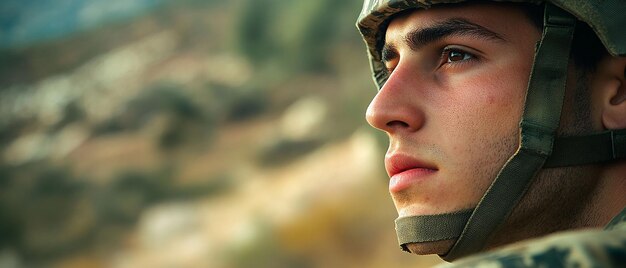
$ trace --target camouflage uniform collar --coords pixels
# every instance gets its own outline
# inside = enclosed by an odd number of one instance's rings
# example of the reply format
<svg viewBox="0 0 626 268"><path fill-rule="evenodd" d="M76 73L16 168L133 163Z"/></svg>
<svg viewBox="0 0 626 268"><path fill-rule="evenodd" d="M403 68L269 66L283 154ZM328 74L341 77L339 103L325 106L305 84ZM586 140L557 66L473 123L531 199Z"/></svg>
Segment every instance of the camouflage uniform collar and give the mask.
<svg viewBox="0 0 626 268"><path fill-rule="evenodd" d="M626 207L618 214L608 223L604 229L607 230L612 230L617 228L617 226L625 226L626 229Z"/></svg>

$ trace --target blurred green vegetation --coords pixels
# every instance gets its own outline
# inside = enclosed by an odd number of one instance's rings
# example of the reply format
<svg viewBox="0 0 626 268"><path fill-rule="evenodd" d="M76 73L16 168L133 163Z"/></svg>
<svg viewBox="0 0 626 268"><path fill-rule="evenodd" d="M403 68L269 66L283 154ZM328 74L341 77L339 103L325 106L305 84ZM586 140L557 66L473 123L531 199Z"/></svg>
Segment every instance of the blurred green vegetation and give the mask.
<svg viewBox="0 0 626 268"><path fill-rule="evenodd" d="M173 254L168 247L150 256L151 249L176 243L142 243L168 236L150 234L151 214L167 213L167 204L183 204L205 208L181 218L190 222L221 221L260 201L257 195L283 188L306 192L272 203L276 206L231 222L231 226L247 220L254 227L252 239L204 250L199 256L218 254L222 262L219 266L210 259L190 265L175 262L171 267L275 267L326 267L354 262L353 267L379 267L374 260L381 239L385 241L395 213L386 196L384 183L368 184L362 174L351 187L326 185L330 182L352 181L344 175L326 175L334 170L357 174L360 170L381 165L381 161L344 167L343 153L349 153L357 131L365 125L363 114L367 103L376 92L369 76L366 53L354 25L361 2L324 0L310 1L244 0L232 1L173 0L148 14L63 38L0 52L0 253L9 251L20 266L115 267L150 267L143 261ZM309 164L306 159L334 148L339 156L327 166L298 173L300 177L311 174L320 184L306 180L301 187L291 187L292 171ZM218 230L206 231L207 227L182 228L181 232L195 230L205 247L224 241L216 239L230 227L226 224ZM278 226L272 215L285 208L296 216ZM125 266L111 262L119 255L135 261ZM366 176L380 180L385 174L379 169ZM409 263L406 258L391 256L392 264ZM319 104L293 108L302 99ZM313 234L294 239L284 233ZM246 183L271 183L259 189ZM344 189L341 194L333 193L334 188Z"/></svg>
<svg viewBox="0 0 626 268"><path fill-rule="evenodd" d="M346 41L341 39L348 27L353 28L351 23L342 25L347 14L355 13L354 4L346 1L340 2L328 0L312 1L295 1L261 0L251 2L243 7L239 17L237 31L237 46L242 54L247 56L257 66L262 66L266 64L275 64L283 67L281 71L296 72L325 72L330 68L328 60L325 56L337 41Z"/></svg>

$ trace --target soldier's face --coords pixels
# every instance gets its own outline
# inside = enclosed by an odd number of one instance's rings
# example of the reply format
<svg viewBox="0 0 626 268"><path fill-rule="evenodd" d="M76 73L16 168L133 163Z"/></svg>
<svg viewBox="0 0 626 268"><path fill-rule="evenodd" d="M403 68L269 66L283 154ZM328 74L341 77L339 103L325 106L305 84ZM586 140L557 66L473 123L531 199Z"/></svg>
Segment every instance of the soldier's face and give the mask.
<svg viewBox="0 0 626 268"><path fill-rule="evenodd" d="M508 158L513 155L518 145L518 125L523 109L524 99L534 53L535 42L540 39L540 33L520 9L499 5L480 4L438 8L417 11L395 18L387 29L383 57L390 74L389 78L368 107L366 118L371 125L386 132L391 140L384 162L390 177L389 191L400 216L437 214L475 207L479 200ZM411 250L420 253L444 253L453 241L426 244Z"/></svg>

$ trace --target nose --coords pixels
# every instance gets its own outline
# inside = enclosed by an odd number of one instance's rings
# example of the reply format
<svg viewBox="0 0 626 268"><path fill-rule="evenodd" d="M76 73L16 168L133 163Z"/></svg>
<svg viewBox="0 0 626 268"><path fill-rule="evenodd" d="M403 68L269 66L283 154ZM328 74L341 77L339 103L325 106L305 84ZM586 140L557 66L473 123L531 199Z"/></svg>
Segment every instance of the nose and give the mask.
<svg viewBox="0 0 626 268"><path fill-rule="evenodd" d="M386 132L391 135L403 132L414 132L420 129L423 125L425 121L424 111L420 108L418 95L415 88L412 89L411 82L416 82L403 79L398 74L394 73L387 81L371 102L366 111L366 120L373 127Z"/></svg>

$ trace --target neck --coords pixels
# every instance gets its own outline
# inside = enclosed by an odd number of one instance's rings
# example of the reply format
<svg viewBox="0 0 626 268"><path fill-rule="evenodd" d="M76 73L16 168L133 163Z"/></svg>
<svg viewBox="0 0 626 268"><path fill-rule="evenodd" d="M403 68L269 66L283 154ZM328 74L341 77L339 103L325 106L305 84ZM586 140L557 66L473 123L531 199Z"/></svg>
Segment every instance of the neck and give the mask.
<svg viewBox="0 0 626 268"><path fill-rule="evenodd" d="M589 205L583 211L580 224L583 227L603 227L610 222L612 218L623 210L626 205L626 160L625 160L606 166L601 175L597 190Z"/></svg>
<svg viewBox="0 0 626 268"><path fill-rule="evenodd" d="M556 232L586 228L602 228L626 206L626 160L615 164L605 165L582 166L542 170L535 179L524 197L503 224L492 236L487 247L491 248L531 238L543 236Z"/></svg>

